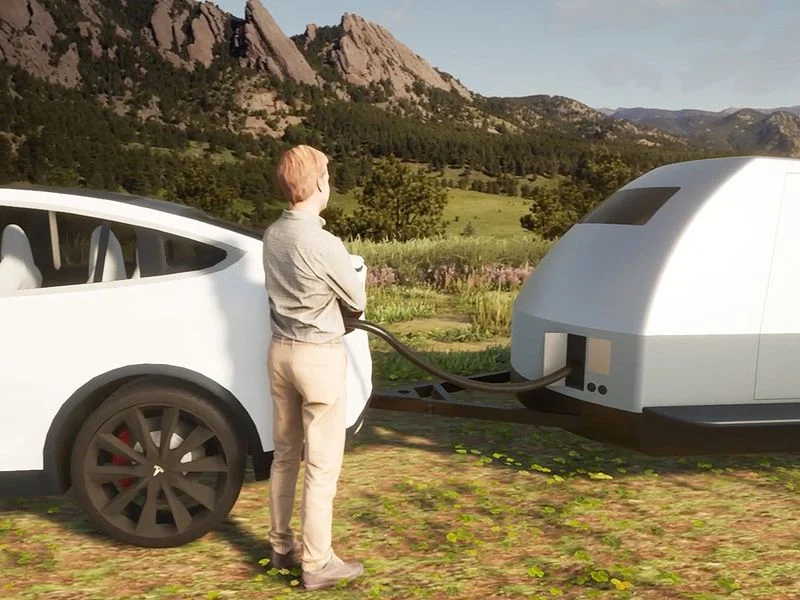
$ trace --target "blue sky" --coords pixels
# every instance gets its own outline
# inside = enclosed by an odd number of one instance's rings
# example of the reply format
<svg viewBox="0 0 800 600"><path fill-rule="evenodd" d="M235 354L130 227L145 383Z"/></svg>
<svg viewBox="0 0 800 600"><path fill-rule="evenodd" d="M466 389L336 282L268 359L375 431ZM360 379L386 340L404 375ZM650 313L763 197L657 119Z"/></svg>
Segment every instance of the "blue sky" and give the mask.
<svg viewBox="0 0 800 600"><path fill-rule="evenodd" d="M481 94L515 96L537 94L565 95L595 107L637 106L718 110L731 106L770 107L800 104L800 2L787 0L315 0L261 0L287 35L302 33L307 23L337 24L344 12L355 13L387 27L396 37L435 66L456 76L469 88ZM245 0L215 0L220 7L237 16L243 16Z"/></svg>

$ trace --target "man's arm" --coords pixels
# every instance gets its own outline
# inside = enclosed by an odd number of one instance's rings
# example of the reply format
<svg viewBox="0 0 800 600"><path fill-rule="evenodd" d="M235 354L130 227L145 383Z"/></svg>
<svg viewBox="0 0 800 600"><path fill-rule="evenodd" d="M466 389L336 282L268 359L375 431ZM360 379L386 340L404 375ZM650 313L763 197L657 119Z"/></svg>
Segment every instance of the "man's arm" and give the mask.
<svg viewBox="0 0 800 600"><path fill-rule="evenodd" d="M343 308L355 313L362 313L366 308L367 297L366 292L353 267L349 253L343 243L338 237L331 235L316 249L316 256L318 263L314 268L318 275L329 284L339 298Z"/></svg>

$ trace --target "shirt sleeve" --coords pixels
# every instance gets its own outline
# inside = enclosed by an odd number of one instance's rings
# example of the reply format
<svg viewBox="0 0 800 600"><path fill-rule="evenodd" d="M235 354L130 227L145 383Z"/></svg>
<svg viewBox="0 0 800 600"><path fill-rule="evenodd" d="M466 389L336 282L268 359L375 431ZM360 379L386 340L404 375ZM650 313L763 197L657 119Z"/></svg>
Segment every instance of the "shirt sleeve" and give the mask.
<svg viewBox="0 0 800 600"><path fill-rule="evenodd" d="M343 242L336 236L329 234L317 248L315 254L314 269L318 276L331 286L334 292L351 311L362 312L366 310L367 299L365 290L353 267L350 256Z"/></svg>

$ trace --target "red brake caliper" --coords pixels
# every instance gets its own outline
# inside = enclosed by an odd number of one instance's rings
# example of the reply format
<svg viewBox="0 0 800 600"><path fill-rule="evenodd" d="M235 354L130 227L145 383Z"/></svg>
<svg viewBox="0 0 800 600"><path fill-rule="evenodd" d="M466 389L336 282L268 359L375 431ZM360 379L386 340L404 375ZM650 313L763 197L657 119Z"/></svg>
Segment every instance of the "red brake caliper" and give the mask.
<svg viewBox="0 0 800 600"><path fill-rule="evenodd" d="M112 455L112 464L120 466L126 466L131 465L130 459L119 455ZM132 447L130 436L127 428L123 427L117 437L125 444ZM133 483L133 479L123 479L118 482L123 489L129 486Z"/></svg>

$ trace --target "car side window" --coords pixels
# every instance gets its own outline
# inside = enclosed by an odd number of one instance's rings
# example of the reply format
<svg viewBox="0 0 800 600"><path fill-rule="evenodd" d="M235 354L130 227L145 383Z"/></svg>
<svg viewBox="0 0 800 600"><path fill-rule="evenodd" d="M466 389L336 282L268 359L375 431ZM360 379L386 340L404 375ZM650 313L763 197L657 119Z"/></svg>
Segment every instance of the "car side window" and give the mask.
<svg viewBox="0 0 800 600"><path fill-rule="evenodd" d="M83 283L91 283L102 280L93 276L96 270L99 275L100 247L104 242L103 228L107 227L107 249L102 265L106 280L113 279L117 280L130 278L136 269L136 234L132 226L69 213L55 212L55 219L61 267L51 272L49 279L42 274L46 285L73 285Z"/></svg>
<svg viewBox="0 0 800 600"><path fill-rule="evenodd" d="M129 224L64 212L51 212L45 210L0 206L0 236L8 225L15 225L22 229L30 245L33 261L41 274L41 287L89 284L101 281L135 279L202 270L214 266L226 258L226 250L153 229L135 227Z"/></svg>

